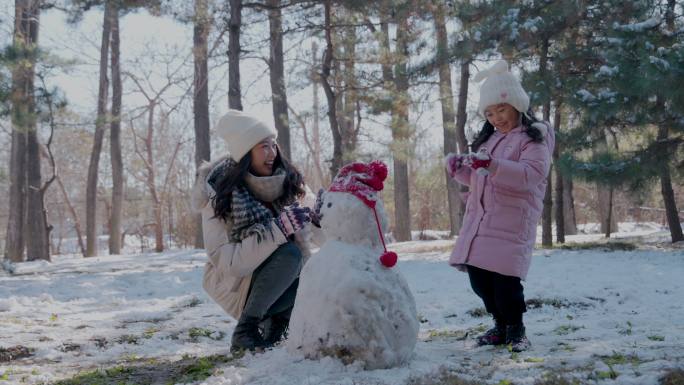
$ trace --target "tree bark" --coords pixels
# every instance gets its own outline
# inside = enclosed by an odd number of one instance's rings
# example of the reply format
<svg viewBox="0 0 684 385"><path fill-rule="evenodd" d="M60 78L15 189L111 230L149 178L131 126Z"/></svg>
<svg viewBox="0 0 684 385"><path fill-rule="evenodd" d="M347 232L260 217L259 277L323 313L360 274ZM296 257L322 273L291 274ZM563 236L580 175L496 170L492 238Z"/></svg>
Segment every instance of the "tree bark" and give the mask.
<svg viewBox="0 0 684 385"><path fill-rule="evenodd" d="M672 186L669 164L665 161L660 168L660 178L661 192L665 208L668 225L673 243L684 240L684 236L679 218L674 192ZM664 124L659 127L657 138L658 141L666 141L669 135L669 128Z"/></svg>
<svg viewBox="0 0 684 385"><path fill-rule="evenodd" d="M613 186L597 183L598 201L598 211L600 218L600 231L606 235L606 238L609 238L611 233L617 231L617 223L613 214L613 194L614 190ZM603 141L599 142L597 151L606 151L609 145L608 138L604 131L603 137Z"/></svg>
<svg viewBox="0 0 684 385"><path fill-rule="evenodd" d="M109 228L109 254L120 254L122 245L121 242L124 184L122 152L121 143L121 116L122 94L122 86L120 62L120 42L119 19L119 10L115 9L112 13L111 38L111 68L112 90L112 104L110 134L110 152L112 172L112 204Z"/></svg>
<svg viewBox="0 0 684 385"><path fill-rule="evenodd" d="M87 240L86 253L89 258L98 254L97 239L98 234L97 227L97 191L99 163L102 147L105 126L107 118L108 82L107 74L109 51L109 47L111 32L111 16L115 6L113 2L107 2L105 8L102 33L100 57L99 86L97 108L97 118L95 124L95 129L93 145L91 153L87 177L86 200L86 228Z"/></svg>
<svg viewBox="0 0 684 385"><path fill-rule="evenodd" d="M342 57L343 70L341 70L341 78L343 85L343 98L338 99L341 103L341 117L340 128L342 135L342 142L343 162L344 164L354 161L356 157L356 150L358 135L358 127L360 123L360 117L357 113L358 102L357 81L355 69L356 65L356 55L357 35L355 26L348 26L343 29L341 46L343 50ZM346 17L346 20L351 20L351 17ZM343 19L342 23L347 23Z"/></svg>
<svg viewBox="0 0 684 385"><path fill-rule="evenodd" d="M24 258L24 249L28 260L43 259L49 260L49 236L44 208L40 163L40 144L37 137L34 92L35 70L35 58L31 55L37 47L39 25L40 1L30 0L18 1L15 4L14 46L20 54L19 60L24 60L23 56L27 56L26 65L17 65L12 72L11 110L12 132L12 145L10 159L10 204L5 255L10 261L21 262Z"/></svg>
<svg viewBox="0 0 684 385"><path fill-rule="evenodd" d="M460 71L459 98L457 109L456 128L456 134L459 153L468 153L469 149L465 133L465 127L467 119L467 103L471 61L469 59L462 61ZM459 185L457 198L460 209L458 218L459 230L462 223L465 212L466 202L460 197L469 191L469 187L465 185ZM457 183L454 179L453 183Z"/></svg>
<svg viewBox="0 0 684 385"><path fill-rule="evenodd" d="M28 190L27 213L27 236L26 240L27 256L27 261L38 260L50 260L49 229L48 230L46 209L44 203L43 185L42 180L40 154L40 146L34 121L28 132L27 139L27 176ZM31 97L30 101L29 112L31 115L35 115L35 105L33 101L33 78L31 78L29 88ZM36 23L35 29L37 34L38 13L36 11L35 19L31 21Z"/></svg>
<svg viewBox="0 0 684 385"><path fill-rule="evenodd" d="M9 189L9 213L7 227L6 243L4 254L5 259L14 262L20 262L24 260L25 242L24 234L26 230L27 188L26 159L27 135L25 129L17 123L15 123L17 114L24 114L20 110L25 110L27 105L23 100L25 98L17 99L13 98L20 95L13 91L12 112L12 118L13 122L12 133L10 162ZM19 85L14 79L13 84ZM15 103L21 100L21 104Z"/></svg>
<svg viewBox="0 0 684 385"><path fill-rule="evenodd" d="M240 72L239 66L241 49L240 44L241 22L242 0L229 0L230 6L229 35L229 95L229 108L239 110L243 110L241 99Z"/></svg>
<svg viewBox="0 0 684 385"><path fill-rule="evenodd" d="M268 0L268 5L272 7L268 10L270 34L270 55L269 64L270 80L272 92L272 105L275 125L278 133L278 143L280 151L284 154L287 159L291 159L291 150L289 120L287 98L284 74L283 38L282 19L282 12L280 6L281 0Z"/></svg>
<svg viewBox="0 0 684 385"><path fill-rule="evenodd" d="M573 181L571 177L563 177L563 199L564 221L564 229L566 235L575 235L578 233L576 221L574 202L573 191Z"/></svg>
<svg viewBox="0 0 684 385"><path fill-rule="evenodd" d="M313 69L312 72L313 78L312 82L313 92L313 116L312 133L313 159L317 177L318 181L317 187L321 188L327 184L322 169L321 157L322 153L320 137L319 95L319 77L315 72L315 68L318 68L318 54L315 40L312 44Z"/></svg>
<svg viewBox="0 0 684 385"><path fill-rule="evenodd" d="M331 177L334 177L342 166L343 161L342 156L342 139L337 117L336 100L337 96L332 88L330 82L330 78L332 67L334 48L332 40L332 0L326 0L324 4L324 14L326 47L324 54L320 79L322 85L326 96L328 107L328 117L333 140L333 156L330 168Z"/></svg>
<svg viewBox="0 0 684 385"><path fill-rule="evenodd" d="M547 176L547 183L545 195L543 201L542 224L542 246L548 248L552 247L553 243L552 226L552 195L553 191L552 182L552 173L553 167L551 167ZM540 54L540 73L543 78L547 75L548 67L548 57L549 41L547 37L542 41L542 46ZM543 106L543 119L548 122L550 119L550 100L547 100Z"/></svg>
<svg viewBox="0 0 684 385"><path fill-rule="evenodd" d="M83 237L79 219L75 208L72 204L64 185L59 176L57 176L56 179L58 185L67 205L70 214L74 223L74 228L76 232L78 244L82 254L85 258L86 254L86 250L85 246L83 242Z"/></svg>
<svg viewBox="0 0 684 385"><path fill-rule="evenodd" d="M447 58L448 50L448 38L445 17L445 7L439 4L433 11L435 25L437 46L437 53L439 60L439 90L442 114L443 136L443 150L445 156L450 153L458 153L460 148L464 148L459 145L457 138L453 95L451 73L451 67ZM452 237L458 234L462 223L462 212L461 208L462 204L459 194L459 184L453 179L449 175L445 168L445 176L449 211L450 229L450 234ZM459 90L459 108L461 104L461 95ZM467 90L468 79L466 77L465 82L465 86ZM464 84L461 78L461 90ZM468 71L468 65L466 65L466 71Z"/></svg>
<svg viewBox="0 0 684 385"><path fill-rule="evenodd" d="M164 250L163 227L163 203L156 185L156 172L154 158L154 121L156 102L153 101L149 104L147 134L145 139L146 159L148 169L147 176L147 182L153 204L153 210L155 221L154 227L155 237L155 252L161 252Z"/></svg>
<svg viewBox="0 0 684 385"><path fill-rule="evenodd" d="M208 11L207 0L195 0L195 16L193 33L194 73L194 87L193 100L195 143L195 166L198 167L205 161L210 160L210 122L209 107L208 84L208 37L210 26L208 15ZM195 248L204 248L201 215L196 214L195 217L196 230L194 244Z"/></svg>
<svg viewBox="0 0 684 385"><path fill-rule="evenodd" d="M395 87L396 93L393 98L392 122L394 177L395 225L394 233L396 241L411 241L411 225L409 193L408 161L410 157L410 137L409 114L410 97L408 92L409 86L407 70L408 50L408 19L406 14L402 12L398 14L397 27L397 62L395 66Z"/></svg>
<svg viewBox="0 0 684 385"><path fill-rule="evenodd" d="M28 261L41 259L50 260L49 234L42 190L41 158L40 143L38 139L36 123L36 108L34 95L35 59L31 59L29 67L23 74L22 82L27 104L26 109L27 114L24 128L27 132L26 159L27 184L26 237L26 255ZM24 48L31 49L35 48L38 42L39 20L39 1L31 1L27 8L29 19L23 21L27 34Z"/></svg>
<svg viewBox="0 0 684 385"><path fill-rule="evenodd" d="M26 67L16 65L12 72L11 109L11 118L12 124L9 185L9 213L4 257L13 262L20 262L24 260L26 223L27 197L27 127L30 123L29 108L30 103L26 79L33 76L33 65ZM15 0L15 21L13 41L15 48L19 50L26 50L31 49L30 34L30 21L33 17L34 10L30 1Z"/></svg>
<svg viewBox="0 0 684 385"><path fill-rule="evenodd" d="M553 153L553 160L555 167L556 184L554 205L555 211L556 235L556 243L565 243L565 235L564 202L563 204L564 192L563 177L558 162L560 151L560 144L557 140L555 146ZM557 133L560 129L561 121L561 104L560 102L555 105L554 123L554 127Z"/></svg>

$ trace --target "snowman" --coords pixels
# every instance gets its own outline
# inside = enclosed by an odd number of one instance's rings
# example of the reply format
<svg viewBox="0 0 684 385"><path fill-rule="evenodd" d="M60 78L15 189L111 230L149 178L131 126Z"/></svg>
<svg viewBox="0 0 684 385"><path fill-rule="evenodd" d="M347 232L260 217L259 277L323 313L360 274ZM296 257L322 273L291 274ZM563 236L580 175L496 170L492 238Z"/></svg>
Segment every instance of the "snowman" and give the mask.
<svg viewBox="0 0 684 385"><path fill-rule="evenodd" d="M352 163L342 168L327 191L321 196L320 225L326 241L317 253L310 258L302 270L296 299L289 326L288 351L312 359L319 359L326 356L336 357L346 364L360 362L365 369L382 369L404 364L409 361L416 343L419 326L414 299L404 278L398 269L393 267L397 260L397 254L387 251L382 233L387 222L382 203L378 196L387 175L387 167L380 160L369 163Z"/></svg>

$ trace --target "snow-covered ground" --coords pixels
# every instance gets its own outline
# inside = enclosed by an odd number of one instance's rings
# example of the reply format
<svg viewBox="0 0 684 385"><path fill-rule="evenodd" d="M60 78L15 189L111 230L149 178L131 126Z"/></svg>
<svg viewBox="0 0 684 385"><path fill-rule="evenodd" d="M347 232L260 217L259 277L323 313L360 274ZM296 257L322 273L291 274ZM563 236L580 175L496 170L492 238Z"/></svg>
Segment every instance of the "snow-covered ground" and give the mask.
<svg viewBox="0 0 684 385"><path fill-rule="evenodd" d="M656 225L623 225L616 237L640 244L634 251L570 250L537 250L524 291L530 304L525 317L532 350L515 355L502 348L477 348L472 338L491 323L482 313L482 304L469 287L468 277L445 264L454 240L417 241L390 245L400 256L398 267L404 274L415 297L422 325L414 357L408 366L388 370L362 371L357 364L346 366L331 359L312 361L288 354L282 347L220 365L204 384L396 384L415 383L447 373L485 383L531 384L550 373L578 379L583 383L654 384L666 369L684 368L684 245L667 246L667 235ZM177 250L159 254L141 254L94 258L58 257L51 263L32 262L14 265L14 274L0 273L0 349L20 345L32 349L30 357L0 362L0 384L45 384L89 370L144 363L160 371L181 358L228 354L230 335L236 322L224 314L204 293L200 286L205 255L199 250ZM569 242L600 241L601 234L584 234L567 238Z"/></svg>

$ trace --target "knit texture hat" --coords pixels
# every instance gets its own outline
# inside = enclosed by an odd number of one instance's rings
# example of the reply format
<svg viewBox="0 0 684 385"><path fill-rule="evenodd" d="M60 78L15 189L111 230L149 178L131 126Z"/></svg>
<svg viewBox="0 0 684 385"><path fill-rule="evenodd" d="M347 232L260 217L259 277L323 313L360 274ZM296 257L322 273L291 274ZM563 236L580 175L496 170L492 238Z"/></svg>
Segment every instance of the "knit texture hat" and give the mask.
<svg viewBox="0 0 684 385"><path fill-rule="evenodd" d="M379 258L380 262L386 267L391 267L396 264L398 257L396 253L391 251L387 251L384 237L376 209L377 199L377 192L384 190L384 181L387 177L388 173L387 167L382 161L376 160L369 163L363 163L357 162L346 165L340 169L329 188L329 192L346 192L354 195L373 211L379 234L385 252Z"/></svg>
<svg viewBox="0 0 684 385"><path fill-rule="evenodd" d="M220 119L217 125L216 130L219 136L226 142L230 155L232 159L239 162L241 158L245 155L256 145L263 140L271 136L277 137L277 132L274 127L264 123L255 117L238 110L231 109Z"/></svg>
<svg viewBox="0 0 684 385"><path fill-rule="evenodd" d="M518 111L525 114L529 108L529 97L523 88L520 82L509 70L508 64L505 60L501 60L488 69L479 72L473 79L476 83L485 80L480 89L480 98L478 106L478 111L481 116L485 118L485 111L487 107L498 104L505 103L512 105Z"/></svg>

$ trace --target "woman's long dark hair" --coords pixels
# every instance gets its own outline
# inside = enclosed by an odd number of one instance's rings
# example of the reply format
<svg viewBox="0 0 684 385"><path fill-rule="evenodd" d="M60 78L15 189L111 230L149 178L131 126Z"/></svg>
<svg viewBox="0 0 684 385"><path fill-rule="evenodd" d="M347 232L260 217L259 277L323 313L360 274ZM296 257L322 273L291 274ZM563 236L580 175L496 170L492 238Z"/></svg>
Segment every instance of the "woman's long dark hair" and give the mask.
<svg viewBox="0 0 684 385"><path fill-rule="evenodd" d="M209 183L211 184L216 192L213 201L214 212L215 216L224 220L228 219L232 210L231 204L232 200L232 192L238 187L246 187L245 178L250 169L252 160L249 152L234 165L225 167L215 178L210 177ZM279 148L274 162L274 170L281 168L285 171L286 175L281 196L276 199L273 203L277 206L285 206L293 203L305 194L303 176L281 153Z"/></svg>
<svg viewBox="0 0 684 385"><path fill-rule="evenodd" d="M530 109L526 114L522 114L522 124L525 128L524 131L532 140L534 142L538 143L543 142L544 138L541 133L540 130L532 126L532 124L539 121L534 115L533 111ZM476 152L482 144L484 144L495 131L495 127L486 119L482 128L475 138L471 146L473 152Z"/></svg>

